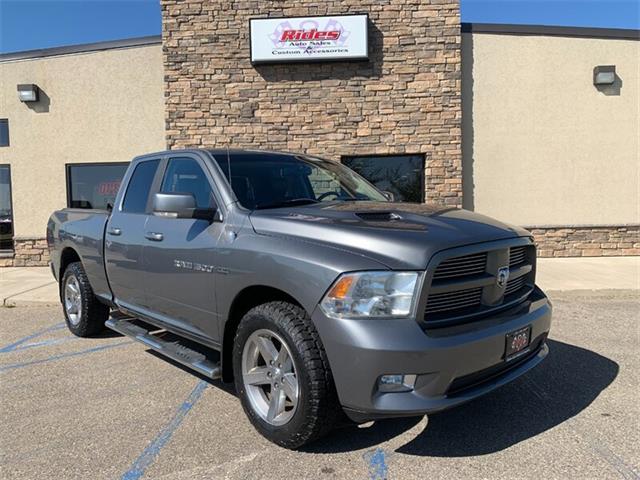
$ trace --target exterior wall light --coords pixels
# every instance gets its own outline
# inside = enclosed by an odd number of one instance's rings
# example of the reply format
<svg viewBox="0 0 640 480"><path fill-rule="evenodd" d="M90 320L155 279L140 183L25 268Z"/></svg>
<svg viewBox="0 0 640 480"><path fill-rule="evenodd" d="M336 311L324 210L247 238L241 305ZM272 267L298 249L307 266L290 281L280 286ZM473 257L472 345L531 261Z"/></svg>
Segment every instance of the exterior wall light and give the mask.
<svg viewBox="0 0 640 480"><path fill-rule="evenodd" d="M601 65L594 67L593 73L593 84L596 86L605 86L614 84L616 75L615 70L615 65Z"/></svg>
<svg viewBox="0 0 640 480"><path fill-rule="evenodd" d="M34 84L18 84L17 87L19 99L22 102L37 102L39 99L39 87Z"/></svg>

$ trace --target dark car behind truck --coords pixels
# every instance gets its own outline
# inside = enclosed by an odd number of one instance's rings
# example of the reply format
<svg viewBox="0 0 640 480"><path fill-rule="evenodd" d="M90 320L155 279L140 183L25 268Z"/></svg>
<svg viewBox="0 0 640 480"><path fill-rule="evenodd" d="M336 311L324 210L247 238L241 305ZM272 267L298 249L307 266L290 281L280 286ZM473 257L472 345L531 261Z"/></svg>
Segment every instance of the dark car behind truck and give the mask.
<svg viewBox="0 0 640 480"><path fill-rule="evenodd" d="M78 336L92 336L108 326L211 378L234 383L247 416L262 435L279 444L293 449L316 439L345 417L357 422L435 412L466 402L514 379L538 364L547 354L546 340L551 320L551 304L535 283L536 252L529 232L465 210L387 201L387 196L341 164L305 155L251 151L183 150L140 156L131 162L111 211L66 209L52 213L47 230L53 273L60 284L60 295L68 328Z"/></svg>

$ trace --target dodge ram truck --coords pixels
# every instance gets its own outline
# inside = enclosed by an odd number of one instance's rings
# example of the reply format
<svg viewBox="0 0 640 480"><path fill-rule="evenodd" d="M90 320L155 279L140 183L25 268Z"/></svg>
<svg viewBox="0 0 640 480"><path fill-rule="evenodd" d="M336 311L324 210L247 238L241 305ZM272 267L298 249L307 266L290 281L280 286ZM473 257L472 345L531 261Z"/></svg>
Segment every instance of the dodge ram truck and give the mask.
<svg viewBox="0 0 640 480"><path fill-rule="evenodd" d="M459 405L512 381L540 363L548 353L547 340L553 307L535 283L536 253L532 237L527 231L463 209L396 202L344 165L310 155L246 150L175 150L136 157L130 164L114 202L107 210L65 209L53 213L47 225L47 239L67 326L73 334L83 337L98 334L106 326L210 378L233 383L249 421L269 440L287 448L297 448L316 439L345 420L360 423L386 418L423 415Z"/></svg>

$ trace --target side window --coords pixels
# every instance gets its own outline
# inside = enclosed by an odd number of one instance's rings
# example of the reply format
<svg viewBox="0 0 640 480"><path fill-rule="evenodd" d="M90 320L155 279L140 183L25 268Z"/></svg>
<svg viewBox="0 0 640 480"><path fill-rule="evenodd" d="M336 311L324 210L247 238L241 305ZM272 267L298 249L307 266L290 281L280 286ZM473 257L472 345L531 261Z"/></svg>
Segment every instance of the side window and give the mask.
<svg viewBox="0 0 640 480"><path fill-rule="evenodd" d="M159 164L159 160L151 160L139 163L136 167L129 181L123 204L122 212L133 213L145 213L149 195L155 174Z"/></svg>
<svg viewBox="0 0 640 480"><path fill-rule="evenodd" d="M197 208L211 208L215 206L215 201L210 183L202 169L196 160L191 158L174 158L169 161L162 184L161 193L192 193L196 200Z"/></svg>

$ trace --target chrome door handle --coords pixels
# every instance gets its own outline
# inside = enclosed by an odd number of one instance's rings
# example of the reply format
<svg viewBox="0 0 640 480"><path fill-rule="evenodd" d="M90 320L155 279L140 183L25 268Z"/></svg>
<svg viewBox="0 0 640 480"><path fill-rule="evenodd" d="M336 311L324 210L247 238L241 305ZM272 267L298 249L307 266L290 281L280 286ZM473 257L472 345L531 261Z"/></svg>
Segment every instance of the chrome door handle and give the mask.
<svg viewBox="0 0 640 480"><path fill-rule="evenodd" d="M121 235L122 231L120 228L115 227L108 230L107 233L111 235L117 236Z"/></svg>
<svg viewBox="0 0 640 480"><path fill-rule="evenodd" d="M162 233L154 232L146 232L145 234L145 238L146 238L153 241L162 241L163 239L163 235Z"/></svg>

